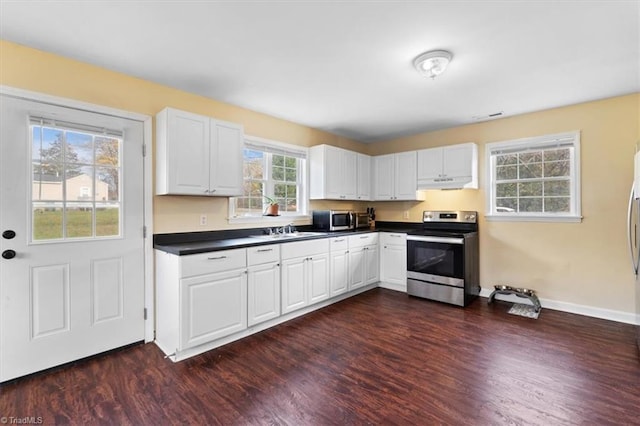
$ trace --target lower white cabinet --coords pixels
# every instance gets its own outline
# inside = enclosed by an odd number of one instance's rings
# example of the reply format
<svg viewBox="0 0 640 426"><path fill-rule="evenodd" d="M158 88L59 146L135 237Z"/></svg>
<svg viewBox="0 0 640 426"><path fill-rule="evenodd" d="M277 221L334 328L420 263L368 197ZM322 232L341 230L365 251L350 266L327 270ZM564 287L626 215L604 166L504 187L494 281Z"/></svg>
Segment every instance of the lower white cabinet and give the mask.
<svg viewBox="0 0 640 426"><path fill-rule="evenodd" d="M378 237L378 233L369 233L354 235L349 237L349 290L356 289L379 281L379 264Z"/></svg>
<svg viewBox="0 0 640 426"><path fill-rule="evenodd" d="M247 304L248 326L252 326L280 316L280 305L281 301L280 292L280 254L279 245L271 245L267 246L260 246L247 249L248 265L248 287Z"/></svg>
<svg viewBox="0 0 640 426"><path fill-rule="evenodd" d="M380 233L380 257L381 261L380 270L380 286L386 288L402 291L406 291L407 248L406 247L406 234L402 233Z"/></svg>
<svg viewBox="0 0 640 426"><path fill-rule="evenodd" d="M329 298L330 294L329 287L329 243L327 239L304 241L281 244L282 267L281 282L282 304L282 314L288 313Z"/></svg>
<svg viewBox="0 0 640 426"><path fill-rule="evenodd" d="M180 349L184 349L200 345L240 331L247 328L247 277L246 270L235 270L231 271L183 279L180 283L181 291Z"/></svg>
<svg viewBox="0 0 640 426"><path fill-rule="evenodd" d="M247 329L247 286L246 249L235 249L207 253L179 256L156 250L156 284L157 310L156 343L168 354L177 354L181 351L216 340L243 330Z"/></svg>

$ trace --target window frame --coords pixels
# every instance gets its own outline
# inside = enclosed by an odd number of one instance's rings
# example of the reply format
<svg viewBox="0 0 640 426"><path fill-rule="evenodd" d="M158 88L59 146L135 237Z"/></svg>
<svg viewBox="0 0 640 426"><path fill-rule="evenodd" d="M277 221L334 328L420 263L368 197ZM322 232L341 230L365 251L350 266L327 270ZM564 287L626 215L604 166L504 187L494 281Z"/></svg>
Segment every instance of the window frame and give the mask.
<svg viewBox="0 0 640 426"><path fill-rule="evenodd" d="M35 116L29 116L28 120L29 138L28 156L29 166L28 184L29 198L28 221L29 245L61 244L91 241L101 241L123 239L124 235L124 200L122 183L123 179L123 145L126 137L122 131L97 127L82 123L75 123ZM66 174L63 174L61 185L61 200L34 199L33 193L34 187L33 165L42 162L41 160L36 161L34 155L34 127L42 129L46 128L63 132L61 159L52 163L65 167L69 164L92 168L90 195L91 200L80 201L69 199ZM118 152L117 165L109 167L116 169L119 177L117 189L118 199L98 202L95 197L96 193L97 175L96 171L101 165L96 162L96 156L95 139L101 137L110 138L118 141ZM40 239L35 238L36 226L35 205L45 205L61 209L61 237ZM92 163L83 162L69 163L66 158L67 138L67 133L75 133L87 135L92 137ZM82 207L90 203L92 223L91 227L92 235L88 236L67 236L68 215L68 206ZM118 234L98 235L97 211L99 207L104 208L110 208L115 205L118 209Z"/></svg>
<svg viewBox="0 0 640 426"><path fill-rule="evenodd" d="M280 216L275 217L259 215L237 216L235 210L237 197L230 197L228 200L228 222L231 224L235 223L254 224L265 224L272 225L282 223L286 224L295 221L306 221L310 223L311 217L309 210L309 166L308 162L309 158L307 147L277 141L249 135L245 135L245 144L244 149L249 145L256 147L264 147L271 150L268 155L269 161L265 161L267 168L264 178L264 186L269 194L273 194L276 181L272 180L271 159L272 155L287 155L287 153L296 153L300 159L304 159L304 164L298 168L297 185L300 185L300 211L296 213L290 213L280 210ZM272 151L281 151L281 153L275 153ZM244 167L244 156L243 158L243 169Z"/></svg>
<svg viewBox="0 0 640 426"><path fill-rule="evenodd" d="M514 221L563 222L582 222L581 207L581 184L580 161L580 131L562 133L545 135L498 142L486 143L485 148L487 188L486 195L486 219L490 221ZM531 212L496 212L496 161L497 151L513 150L515 152L534 151L552 147L555 143L558 146L566 146L572 148L570 163L571 170L569 174L570 190L570 209L569 213ZM546 181L542 177L542 182Z"/></svg>

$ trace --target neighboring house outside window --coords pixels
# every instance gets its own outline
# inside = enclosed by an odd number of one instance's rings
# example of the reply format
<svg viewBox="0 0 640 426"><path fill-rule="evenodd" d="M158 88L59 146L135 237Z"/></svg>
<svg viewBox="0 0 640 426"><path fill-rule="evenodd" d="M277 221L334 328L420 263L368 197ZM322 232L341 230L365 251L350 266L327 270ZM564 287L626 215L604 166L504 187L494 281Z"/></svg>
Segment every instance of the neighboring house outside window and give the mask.
<svg viewBox="0 0 640 426"><path fill-rule="evenodd" d="M278 203L280 219L294 219L308 216L308 200L306 167L307 149L299 146L291 145L250 136L246 136L245 141L243 168L243 182L244 194L239 197L231 198L229 204L229 221L259 222L267 220L264 215L270 199L274 200Z"/></svg>
<svg viewBox="0 0 640 426"><path fill-rule="evenodd" d="M486 145L488 191L487 192L487 217L491 220L581 221L580 194L580 136L578 131L502 142L490 143Z"/></svg>

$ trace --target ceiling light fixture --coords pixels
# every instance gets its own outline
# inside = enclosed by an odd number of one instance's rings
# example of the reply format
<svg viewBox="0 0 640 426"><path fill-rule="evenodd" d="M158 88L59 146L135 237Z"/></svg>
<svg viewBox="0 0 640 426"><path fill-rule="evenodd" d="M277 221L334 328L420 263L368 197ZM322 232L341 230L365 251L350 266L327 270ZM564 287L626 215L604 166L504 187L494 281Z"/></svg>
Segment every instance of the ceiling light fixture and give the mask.
<svg viewBox="0 0 640 426"><path fill-rule="evenodd" d="M443 50L434 50L422 54L414 60L414 67L422 74L433 79L437 76L444 72L452 58L452 54L450 52Z"/></svg>

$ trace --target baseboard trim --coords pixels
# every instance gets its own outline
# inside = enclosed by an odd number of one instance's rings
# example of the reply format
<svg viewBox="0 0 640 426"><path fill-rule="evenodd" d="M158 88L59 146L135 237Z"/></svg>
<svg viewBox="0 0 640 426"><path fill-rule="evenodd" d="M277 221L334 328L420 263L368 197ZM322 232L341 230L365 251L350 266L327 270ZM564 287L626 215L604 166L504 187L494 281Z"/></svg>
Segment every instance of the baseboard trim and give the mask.
<svg viewBox="0 0 640 426"><path fill-rule="evenodd" d="M640 325L636 314L627 312L606 309L560 301L553 300L549 299L539 298L542 307L548 309L587 316L624 323L635 325ZM530 299L518 297L514 295L504 295L498 294L495 299L510 302L531 304ZM494 289L482 288L480 294L481 297L488 298Z"/></svg>

